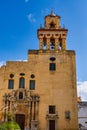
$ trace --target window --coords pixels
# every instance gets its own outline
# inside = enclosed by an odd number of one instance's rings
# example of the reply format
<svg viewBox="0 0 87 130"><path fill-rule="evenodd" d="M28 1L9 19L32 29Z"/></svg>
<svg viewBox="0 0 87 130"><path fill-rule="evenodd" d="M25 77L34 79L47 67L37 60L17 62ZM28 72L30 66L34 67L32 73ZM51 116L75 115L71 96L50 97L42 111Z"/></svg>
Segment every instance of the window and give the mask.
<svg viewBox="0 0 87 130"><path fill-rule="evenodd" d="M57 59L54 57L50 57L50 61L55 61Z"/></svg>
<svg viewBox="0 0 87 130"><path fill-rule="evenodd" d="M65 113L65 117L66 119L70 119L70 111L66 111Z"/></svg>
<svg viewBox="0 0 87 130"><path fill-rule="evenodd" d="M24 88L25 86L25 80L22 76L19 81L19 88Z"/></svg>
<svg viewBox="0 0 87 130"><path fill-rule="evenodd" d="M56 70L56 64L54 63L50 63L49 69L52 71Z"/></svg>
<svg viewBox="0 0 87 130"><path fill-rule="evenodd" d="M49 113L51 114L55 114L55 106L49 106Z"/></svg>
<svg viewBox="0 0 87 130"><path fill-rule="evenodd" d="M14 74L10 74L10 78L13 78L14 76Z"/></svg>
<svg viewBox="0 0 87 130"><path fill-rule="evenodd" d="M35 80L30 80L30 90L34 90L35 88Z"/></svg>
<svg viewBox="0 0 87 130"><path fill-rule="evenodd" d="M14 80L9 80L8 83L8 89L14 89Z"/></svg>
<svg viewBox="0 0 87 130"><path fill-rule="evenodd" d="M24 73L20 73L21 76L24 76L26 74Z"/></svg>
<svg viewBox="0 0 87 130"><path fill-rule="evenodd" d="M19 92L19 99L23 99L23 92Z"/></svg>
<svg viewBox="0 0 87 130"><path fill-rule="evenodd" d="M33 74L31 74L31 78L35 78L35 75Z"/></svg>

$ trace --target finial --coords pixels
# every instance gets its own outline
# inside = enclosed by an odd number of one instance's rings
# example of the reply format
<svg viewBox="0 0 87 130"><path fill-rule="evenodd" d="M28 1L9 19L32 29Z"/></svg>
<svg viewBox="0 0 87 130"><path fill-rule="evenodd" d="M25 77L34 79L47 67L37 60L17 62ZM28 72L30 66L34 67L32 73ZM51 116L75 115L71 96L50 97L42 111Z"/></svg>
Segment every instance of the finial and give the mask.
<svg viewBox="0 0 87 130"><path fill-rule="evenodd" d="M54 12L53 11L52 9L51 11L51 16L56 16Z"/></svg>

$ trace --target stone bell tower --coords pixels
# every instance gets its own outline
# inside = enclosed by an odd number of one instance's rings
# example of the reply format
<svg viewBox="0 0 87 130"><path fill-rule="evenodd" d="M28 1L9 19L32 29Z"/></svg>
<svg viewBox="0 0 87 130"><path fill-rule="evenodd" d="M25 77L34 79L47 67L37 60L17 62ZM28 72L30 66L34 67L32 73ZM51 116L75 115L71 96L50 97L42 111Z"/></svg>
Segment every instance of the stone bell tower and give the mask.
<svg viewBox="0 0 87 130"><path fill-rule="evenodd" d="M46 51L52 50L56 51L61 50L66 50L66 40L67 32L68 30L63 27L62 29L60 26L60 16L55 15L52 11L51 14L47 16L45 16L45 26L44 28L40 27L40 29L38 31L39 45L39 49L42 50L48 50Z"/></svg>
<svg viewBox="0 0 87 130"><path fill-rule="evenodd" d="M71 50L67 50L66 45L66 40L68 29L67 29L63 26L62 28L60 25L60 16L54 14L54 12L50 12L52 13L46 16L45 17L44 27L40 26L40 29L38 29L39 48L38 52L39 58L40 61L38 61L40 78L39 77L40 83L38 87L40 89L39 93L41 93L40 96L40 102L42 101L41 105L39 110L40 120L44 121L43 122L42 124L43 128L41 129L54 130L78 130L77 108L77 98L76 79L76 68L75 55L75 51ZM41 118L45 116L47 118ZM44 103L43 101L44 99L45 101Z"/></svg>

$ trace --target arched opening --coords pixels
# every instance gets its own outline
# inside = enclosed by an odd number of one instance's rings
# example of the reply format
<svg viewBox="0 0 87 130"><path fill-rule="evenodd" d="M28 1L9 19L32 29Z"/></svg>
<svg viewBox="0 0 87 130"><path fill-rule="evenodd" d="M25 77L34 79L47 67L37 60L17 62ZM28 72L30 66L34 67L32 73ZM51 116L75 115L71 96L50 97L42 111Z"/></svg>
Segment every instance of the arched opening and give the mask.
<svg viewBox="0 0 87 130"><path fill-rule="evenodd" d="M59 38L58 49L58 50L62 50L62 40L63 39Z"/></svg>
<svg viewBox="0 0 87 130"><path fill-rule="evenodd" d="M50 49L53 50L55 49L55 40L56 39L52 38L50 40Z"/></svg>
<svg viewBox="0 0 87 130"><path fill-rule="evenodd" d="M50 23L50 28L55 28L55 25L53 21Z"/></svg>
<svg viewBox="0 0 87 130"><path fill-rule="evenodd" d="M19 88L24 88L25 86L25 80L22 76L19 80Z"/></svg>
<svg viewBox="0 0 87 130"><path fill-rule="evenodd" d="M43 41L43 50L46 50L46 38L44 38Z"/></svg>

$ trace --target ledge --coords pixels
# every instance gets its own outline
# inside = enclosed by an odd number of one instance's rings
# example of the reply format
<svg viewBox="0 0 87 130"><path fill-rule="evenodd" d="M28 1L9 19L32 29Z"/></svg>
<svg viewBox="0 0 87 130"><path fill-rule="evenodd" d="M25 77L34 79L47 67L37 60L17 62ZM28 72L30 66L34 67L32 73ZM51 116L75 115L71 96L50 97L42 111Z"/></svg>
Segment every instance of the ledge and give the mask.
<svg viewBox="0 0 87 130"><path fill-rule="evenodd" d="M68 54L66 55L70 54L74 54L75 56L75 51L73 50L28 50L28 54L37 54L41 53L39 54L44 53L53 53L64 54Z"/></svg>

